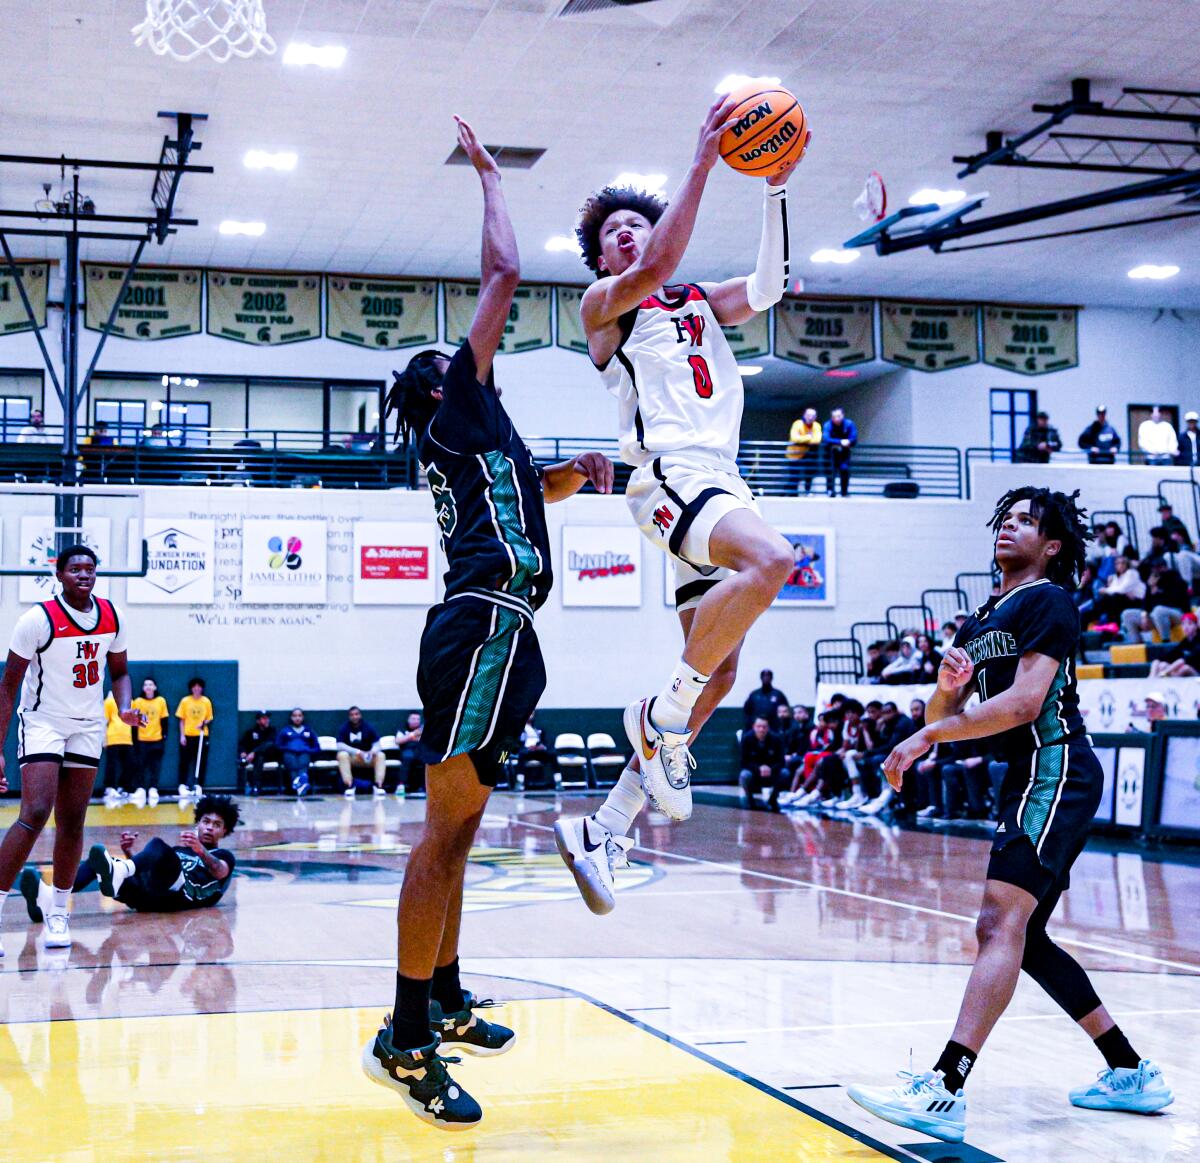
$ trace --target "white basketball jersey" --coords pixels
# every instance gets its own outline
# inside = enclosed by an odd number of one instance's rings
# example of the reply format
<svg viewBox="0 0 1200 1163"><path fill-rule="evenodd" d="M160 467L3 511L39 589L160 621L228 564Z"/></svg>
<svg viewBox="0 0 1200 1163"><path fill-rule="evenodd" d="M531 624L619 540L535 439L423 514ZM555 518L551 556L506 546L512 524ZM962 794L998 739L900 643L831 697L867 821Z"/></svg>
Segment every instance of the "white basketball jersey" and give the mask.
<svg viewBox="0 0 1200 1163"><path fill-rule="evenodd" d="M738 451L744 394L741 377L734 357L703 289L693 283L664 287L660 295L652 295L621 318L623 340L611 359L599 370L604 383L619 403L620 455L627 464L637 467L660 455L704 448L733 465Z"/></svg>
<svg viewBox="0 0 1200 1163"><path fill-rule="evenodd" d="M125 635L116 607L106 599L93 598L99 614L94 628L86 631L80 623L80 615L55 598L29 609L16 624L11 648L15 653L30 660L24 679L19 710L24 713L32 712L78 720L104 721L103 695L106 663L109 651L122 652L125 648Z"/></svg>

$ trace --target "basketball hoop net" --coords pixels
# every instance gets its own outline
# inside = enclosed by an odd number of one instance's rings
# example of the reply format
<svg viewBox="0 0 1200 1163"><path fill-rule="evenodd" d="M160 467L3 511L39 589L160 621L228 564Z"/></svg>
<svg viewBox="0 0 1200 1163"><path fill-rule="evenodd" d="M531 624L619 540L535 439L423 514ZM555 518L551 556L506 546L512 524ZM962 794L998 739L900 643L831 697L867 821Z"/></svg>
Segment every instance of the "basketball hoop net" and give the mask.
<svg viewBox="0 0 1200 1163"><path fill-rule="evenodd" d="M269 55L276 52L276 43L267 33L263 0L146 0L146 16L144 21L132 29L137 45L148 44L157 55L169 55L180 61L187 61L205 53L220 64L234 56L246 58L260 52Z"/></svg>
<svg viewBox="0 0 1200 1163"><path fill-rule="evenodd" d="M865 222L879 222L885 217L887 202L886 189L881 175L876 171L871 171L867 178L862 192L853 204L853 208L860 219Z"/></svg>

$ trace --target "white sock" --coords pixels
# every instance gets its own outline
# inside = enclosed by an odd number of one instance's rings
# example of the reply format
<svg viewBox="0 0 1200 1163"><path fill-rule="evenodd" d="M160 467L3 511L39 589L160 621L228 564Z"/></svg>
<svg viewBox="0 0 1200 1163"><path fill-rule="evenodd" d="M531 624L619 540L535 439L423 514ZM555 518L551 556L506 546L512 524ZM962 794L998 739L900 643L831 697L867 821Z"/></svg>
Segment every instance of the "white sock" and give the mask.
<svg viewBox="0 0 1200 1163"><path fill-rule="evenodd" d="M651 713L651 721L661 731L679 734L686 734L692 711L710 677L697 671L681 659L661 692L656 696Z"/></svg>
<svg viewBox="0 0 1200 1163"><path fill-rule="evenodd" d="M0 914L2 914L4 905L11 890L0 891Z"/></svg>
<svg viewBox="0 0 1200 1163"><path fill-rule="evenodd" d="M593 817L599 825L615 835L626 836L646 802L646 796L642 788L640 774L630 766L626 766L617 783L610 791L604 804L595 812Z"/></svg>
<svg viewBox="0 0 1200 1163"><path fill-rule="evenodd" d="M71 889L61 889L55 886L52 889L51 913L64 914L68 912L68 904L72 891Z"/></svg>

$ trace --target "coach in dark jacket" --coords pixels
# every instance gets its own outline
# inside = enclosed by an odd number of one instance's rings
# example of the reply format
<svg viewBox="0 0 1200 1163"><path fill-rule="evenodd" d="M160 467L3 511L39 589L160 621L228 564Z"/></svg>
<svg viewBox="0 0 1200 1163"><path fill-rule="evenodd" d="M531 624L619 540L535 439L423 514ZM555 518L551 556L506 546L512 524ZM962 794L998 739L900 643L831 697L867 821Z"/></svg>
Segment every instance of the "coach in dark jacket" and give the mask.
<svg viewBox="0 0 1200 1163"><path fill-rule="evenodd" d="M257 714L254 724L241 735L238 746L239 760L247 794L256 795L262 790L263 765L268 762L281 763L281 754L275 743L277 731L271 726L269 713L263 709ZM282 776L278 780L279 789L282 790Z"/></svg>
<svg viewBox="0 0 1200 1163"><path fill-rule="evenodd" d="M852 450L857 443L857 430L854 421L847 418L842 408L835 408L824 425L822 451L826 459L826 482L828 496L835 496L835 474L839 478L841 495L846 496L848 491Z"/></svg>
<svg viewBox="0 0 1200 1163"><path fill-rule="evenodd" d="M777 722L777 707L790 704L785 694L773 686L773 671L765 668L760 674L761 687L751 692L744 704L744 727L749 730L757 718L762 717L770 724Z"/></svg>
<svg viewBox="0 0 1200 1163"><path fill-rule="evenodd" d="M1057 429L1049 423L1049 414L1043 411L1037 414L1035 422L1027 427L1019 447L1014 455L1014 461L1029 463L1049 463L1051 454L1062 450L1062 443Z"/></svg>
<svg viewBox="0 0 1200 1163"><path fill-rule="evenodd" d="M784 766L783 742L778 735L771 732L769 724L765 718L760 717L755 719L751 730L743 732L740 746L741 754L741 769L739 781L743 794L743 807L754 811L763 805L759 796L764 788L769 789L767 808L775 812L779 811L778 799L780 792L791 779Z"/></svg>

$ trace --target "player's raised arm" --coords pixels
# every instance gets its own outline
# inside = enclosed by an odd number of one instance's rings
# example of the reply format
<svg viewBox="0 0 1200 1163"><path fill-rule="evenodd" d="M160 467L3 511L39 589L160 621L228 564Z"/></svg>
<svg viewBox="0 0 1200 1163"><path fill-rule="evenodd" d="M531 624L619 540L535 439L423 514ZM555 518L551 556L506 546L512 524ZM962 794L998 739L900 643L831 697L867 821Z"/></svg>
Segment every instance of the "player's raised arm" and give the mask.
<svg viewBox="0 0 1200 1163"><path fill-rule="evenodd" d="M514 292L520 280L520 262L516 240L501 187L501 176L495 161L478 140L470 125L456 116L459 143L480 177L484 200L481 258L481 282L476 311L468 334L479 383L486 383L493 359L502 339L509 316Z"/></svg>

